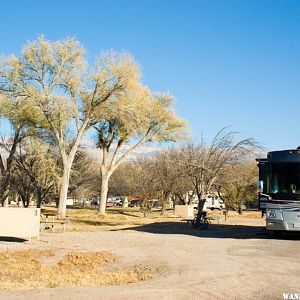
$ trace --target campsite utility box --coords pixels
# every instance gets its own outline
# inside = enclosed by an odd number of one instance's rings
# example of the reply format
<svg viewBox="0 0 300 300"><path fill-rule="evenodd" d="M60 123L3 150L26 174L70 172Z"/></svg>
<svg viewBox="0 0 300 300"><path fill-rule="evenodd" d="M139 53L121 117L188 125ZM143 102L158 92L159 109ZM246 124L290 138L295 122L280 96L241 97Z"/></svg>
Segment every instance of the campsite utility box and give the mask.
<svg viewBox="0 0 300 300"><path fill-rule="evenodd" d="M194 213L193 212L194 210L193 205L175 205L175 210L174 214L179 217L189 218L194 217Z"/></svg>
<svg viewBox="0 0 300 300"><path fill-rule="evenodd" d="M32 237L39 237L40 227L40 208L14 208L10 207L6 208L2 207L0 209L0 236L5 237L12 237L25 238L31 240Z"/></svg>

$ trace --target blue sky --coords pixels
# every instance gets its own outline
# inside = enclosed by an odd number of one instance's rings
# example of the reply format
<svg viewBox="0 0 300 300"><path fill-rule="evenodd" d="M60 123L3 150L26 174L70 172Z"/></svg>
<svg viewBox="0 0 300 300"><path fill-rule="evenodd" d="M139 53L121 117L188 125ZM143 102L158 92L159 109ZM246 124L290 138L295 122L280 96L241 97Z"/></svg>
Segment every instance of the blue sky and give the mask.
<svg viewBox="0 0 300 300"><path fill-rule="evenodd" d="M143 0L85 1L57 1L24 1L0 0L0 55L19 54L22 46L29 40L33 40L42 33L50 40L62 39L68 36L74 36L82 42L87 49L90 62L102 51L111 49L129 51L143 67L143 82L155 91L168 91L177 98L176 108L180 116L188 120L194 139L198 140L202 132L209 140L221 127L230 126L233 131L239 131L241 137L253 137L265 147L274 150L297 147L300 143L300 132L297 126L300 113L300 1L252 0L229 1L202 0Z"/></svg>

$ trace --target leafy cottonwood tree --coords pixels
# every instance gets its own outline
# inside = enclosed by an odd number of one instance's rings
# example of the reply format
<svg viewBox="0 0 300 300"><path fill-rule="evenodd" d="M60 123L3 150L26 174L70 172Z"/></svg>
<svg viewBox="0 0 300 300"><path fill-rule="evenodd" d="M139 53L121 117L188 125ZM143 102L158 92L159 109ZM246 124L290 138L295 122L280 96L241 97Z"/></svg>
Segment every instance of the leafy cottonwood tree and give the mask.
<svg viewBox="0 0 300 300"><path fill-rule="evenodd" d="M102 154L101 169L101 194L98 214L104 214L105 212L109 180L111 176L119 166L128 156L131 152L141 146L154 141L160 142L176 141L184 136L182 134L185 128L185 122L178 117L172 108L173 98L167 95L153 95L150 90L142 86L139 87L116 98L112 98L107 101L102 108L102 113L94 126L97 132L97 145L101 150Z"/></svg>
<svg viewBox="0 0 300 300"><path fill-rule="evenodd" d="M77 150L82 138L91 124L96 113L101 113L99 107L107 101L117 98L124 93L135 87L139 78L136 64L130 56L125 54L109 54L101 56L93 69L87 69L87 62L84 56L84 49L78 41L70 39L54 42L50 42L41 37L37 40L26 45L20 57L13 56L4 58L0 67L0 96L12 99L26 99L43 115L43 120L40 124L46 134L52 138L59 148L63 169L61 181L58 214L64 218L66 214L66 202L71 168Z"/></svg>

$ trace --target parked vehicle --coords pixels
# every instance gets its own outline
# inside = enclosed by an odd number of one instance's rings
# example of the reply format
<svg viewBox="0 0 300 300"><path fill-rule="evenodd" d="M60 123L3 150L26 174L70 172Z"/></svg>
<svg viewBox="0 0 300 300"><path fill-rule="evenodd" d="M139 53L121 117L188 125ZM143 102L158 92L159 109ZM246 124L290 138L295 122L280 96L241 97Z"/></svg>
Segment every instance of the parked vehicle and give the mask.
<svg viewBox="0 0 300 300"><path fill-rule="evenodd" d="M140 207L141 205L142 200L140 198L136 197L137 198L132 198L129 204L129 207Z"/></svg>
<svg viewBox="0 0 300 300"><path fill-rule="evenodd" d="M158 208L160 205L160 201L157 199L152 199L154 200L149 200L149 202L152 208Z"/></svg>
<svg viewBox="0 0 300 300"><path fill-rule="evenodd" d="M207 211L208 209L212 210L217 209L221 210L226 208L224 201L218 196L215 194L213 193L209 193L205 195L204 196L203 200L205 200L205 205L204 203L203 211ZM193 200L194 208L197 208L198 206L199 201L197 200Z"/></svg>
<svg viewBox="0 0 300 300"><path fill-rule="evenodd" d="M217 209L222 210L220 209L225 209L225 204L223 200L216 195L212 194L207 194L205 198L206 200L204 206L204 212L206 209L210 209L212 210Z"/></svg>
<svg viewBox="0 0 300 300"><path fill-rule="evenodd" d="M122 202L120 198L116 197L108 197L106 203L106 207L121 206L122 204ZM81 199L80 204L84 206L85 205L98 206L100 203L100 198L98 197L96 197L89 200L82 200Z"/></svg>
<svg viewBox="0 0 300 300"><path fill-rule="evenodd" d="M86 206L91 205L91 201L87 199L82 199L79 201L79 205L84 206Z"/></svg>
<svg viewBox="0 0 300 300"><path fill-rule="evenodd" d="M277 151L272 151L267 154L267 158L257 159L259 170L259 180L257 184L258 189L259 207L262 211L266 211L266 229L272 231L276 235L281 233L281 231L300 231L300 157L300 146L296 149Z"/></svg>
<svg viewBox="0 0 300 300"><path fill-rule="evenodd" d="M122 201L120 197L118 196L114 197L112 197L112 201L115 207L122 206Z"/></svg>
<svg viewBox="0 0 300 300"><path fill-rule="evenodd" d="M98 198L94 198L92 199L91 200L91 206L95 206L99 205L99 199Z"/></svg>
<svg viewBox="0 0 300 300"><path fill-rule="evenodd" d="M113 207L114 205L114 204L111 200L107 200L106 203L106 207Z"/></svg>

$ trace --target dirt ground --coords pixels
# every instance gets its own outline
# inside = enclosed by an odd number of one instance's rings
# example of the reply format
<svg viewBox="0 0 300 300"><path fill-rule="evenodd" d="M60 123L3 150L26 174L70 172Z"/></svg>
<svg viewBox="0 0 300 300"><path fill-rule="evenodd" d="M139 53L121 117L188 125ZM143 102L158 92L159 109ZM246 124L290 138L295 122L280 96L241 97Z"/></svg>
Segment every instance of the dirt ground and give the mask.
<svg viewBox="0 0 300 300"><path fill-rule="evenodd" d="M0 291L0 299L106 299L282 299L282 293L300 293L300 266L299 235L287 235L279 239L275 239L263 230L264 223L263 219L243 217L231 219L210 225L208 230L197 230L187 226L178 219L170 221L162 221L125 228L117 228L106 231L84 232L43 233L39 243L35 242L31 243L15 240L0 240L0 251L7 251L37 249L53 249L59 253L66 253L72 251L107 251L122 256L122 265L148 265L157 270L157 275L152 279L133 284L99 287L76 287L40 289L21 291Z"/></svg>

